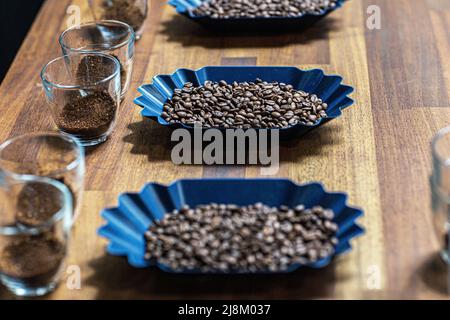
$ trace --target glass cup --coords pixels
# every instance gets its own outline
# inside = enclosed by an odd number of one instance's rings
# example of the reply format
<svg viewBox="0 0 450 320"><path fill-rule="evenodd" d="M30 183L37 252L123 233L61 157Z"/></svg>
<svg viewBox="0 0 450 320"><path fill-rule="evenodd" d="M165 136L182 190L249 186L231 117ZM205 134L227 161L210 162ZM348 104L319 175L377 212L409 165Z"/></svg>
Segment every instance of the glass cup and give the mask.
<svg viewBox="0 0 450 320"><path fill-rule="evenodd" d="M73 137L60 134L56 132L40 132L27 134L13 138L0 145L0 171L4 176L27 175L46 177L56 180L66 185L72 194L74 207L73 214L74 221L79 214L83 193L85 168L84 151L79 141Z"/></svg>
<svg viewBox="0 0 450 320"><path fill-rule="evenodd" d="M0 280L10 291L19 296L31 297L44 295L54 290L60 280L65 259L67 254L73 207L71 193L65 185L57 181L48 178L25 175L4 174L0 171Z"/></svg>
<svg viewBox="0 0 450 320"><path fill-rule="evenodd" d="M433 216L433 220L438 239L441 249L441 256L446 263L450 264L450 248L449 243L450 219L450 127L446 127L438 132L431 142L433 167L430 179L431 193Z"/></svg>
<svg viewBox="0 0 450 320"><path fill-rule="evenodd" d="M131 26L136 34L136 40L140 39L144 28L144 23L148 13L148 0L89 0L89 5L95 20L115 20L124 22Z"/></svg>
<svg viewBox="0 0 450 320"><path fill-rule="evenodd" d="M101 21L91 22L71 27L62 33L59 40L64 55L72 53L88 53L97 52L110 55L118 59L120 66L121 97L123 98L129 88L131 81L133 67L135 35L133 29L127 24L123 22L111 20L103 20Z"/></svg>
<svg viewBox="0 0 450 320"><path fill-rule="evenodd" d="M106 141L113 128L120 103L120 69L119 62L114 57L100 53L76 53L63 56L51 61L42 69L41 76L44 90L55 122L60 132L72 135L78 138L84 146L92 146Z"/></svg>

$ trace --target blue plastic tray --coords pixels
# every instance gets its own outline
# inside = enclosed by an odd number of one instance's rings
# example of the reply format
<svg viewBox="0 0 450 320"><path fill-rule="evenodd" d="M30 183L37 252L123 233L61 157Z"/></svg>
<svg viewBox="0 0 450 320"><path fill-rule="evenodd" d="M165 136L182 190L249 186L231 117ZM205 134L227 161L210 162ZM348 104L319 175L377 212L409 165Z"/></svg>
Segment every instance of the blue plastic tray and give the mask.
<svg viewBox="0 0 450 320"><path fill-rule="evenodd" d="M342 84L342 77L335 75L325 75L321 69L301 70L295 67L223 66L208 66L197 70L179 69L171 75L158 75L153 78L153 83L140 86L138 90L142 95L133 101L142 108L142 115L156 121L161 125L173 128L192 128L182 123L169 124L161 116L164 103L172 97L174 89L183 87L186 82L191 82L195 85L202 85L206 80L215 81L225 80L230 83L234 81L240 82L247 81L254 81L257 77L269 82L276 81L293 85L295 89L315 94L325 101L329 106L327 110L328 117L320 120L313 126L299 124L286 128L280 129L280 138L284 139L300 136L319 126L340 116L342 110L352 105L354 101L347 96L352 92L354 88Z"/></svg>
<svg viewBox="0 0 450 320"><path fill-rule="evenodd" d="M170 0L168 3L174 7L179 14L183 15L192 20L210 28L219 29L223 31L239 31L258 30L260 31L266 29L270 31L296 28L297 31L312 25L332 12L342 7L346 0L338 0L336 8L325 10L316 14L307 14L297 17L269 17L247 18L243 17L239 18L221 19L215 19L205 16L195 16L191 11L203 2L208 0Z"/></svg>
<svg viewBox="0 0 450 320"><path fill-rule="evenodd" d="M335 256L351 249L350 240L355 237L365 232L355 221L364 213L360 210L346 206L347 195L343 193L330 193L325 191L321 184L317 183L298 185L287 179L195 179L193 180L178 180L167 186L154 183L147 184L140 193L124 193L119 198L119 207L106 209L101 214L107 223L98 230L99 234L109 240L107 250L111 255L126 256L131 265L138 268L156 266L167 272L175 272L166 266L155 262L144 260L145 244L144 233L154 221L162 219L165 214L186 204L192 206L211 203L232 203L238 205L247 205L261 202L273 206L287 205L292 207L302 203L308 208L317 205L335 210L335 221L339 226L338 238L340 242L335 249ZM333 257L328 257L307 266L314 268L321 268L330 263ZM295 263L285 272L291 272L303 266ZM182 273L199 273L199 271L190 271Z"/></svg>

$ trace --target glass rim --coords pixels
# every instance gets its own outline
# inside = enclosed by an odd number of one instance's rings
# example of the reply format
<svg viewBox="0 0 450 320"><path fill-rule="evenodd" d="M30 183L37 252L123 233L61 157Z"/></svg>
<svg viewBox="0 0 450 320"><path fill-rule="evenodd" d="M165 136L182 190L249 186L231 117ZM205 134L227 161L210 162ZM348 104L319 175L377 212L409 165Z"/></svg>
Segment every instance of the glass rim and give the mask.
<svg viewBox="0 0 450 320"><path fill-rule="evenodd" d="M63 31L60 35L58 40L60 45L62 48L72 52L83 53L101 52L113 50L123 47L128 44L135 40L136 36L134 31L132 27L128 24L124 22L116 20L94 20L96 21L91 21L72 26ZM88 49L79 49L68 46L64 41L65 35L74 30L78 30L85 27L96 25L100 25L102 24L119 25L125 27L128 31L128 35L126 39L120 43L102 50Z"/></svg>
<svg viewBox="0 0 450 320"><path fill-rule="evenodd" d="M36 235L52 226L56 223L67 218L69 223L63 227L68 228L72 219L70 210L73 210L73 197L70 191L66 185L54 179L32 175L16 175L13 181L20 182L33 182L44 183L52 186L59 190L63 197L63 204L60 210L44 222L36 226L26 226L22 227L17 225L11 226L4 226L0 225L0 235L4 236L27 235Z"/></svg>
<svg viewBox="0 0 450 320"><path fill-rule="evenodd" d="M63 168L53 171L49 176L54 176L60 174L71 171L72 170L80 165L84 159L84 149L80 141L76 137L69 135L56 132L46 131L38 132L28 133L16 136L11 138L0 144L0 164L3 160L2 154L7 147L20 140L25 139L48 137L56 137L64 140L68 142L72 143L76 146L77 154L76 159L71 162ZM0 172L6 173L7 175L19 180L23 176L35 176L37 175L23 174L17 173L4 168L0 165Z"/></svg>
<svg viewBox="0 0 450 320"><path fill-rule="evenodd" d="M53 59L46 64L41 71L40 76L42 81L45 85L61 89L86 89L91 87L97 85L107 82L111 80L118 75L120 78L120 64L117 58L107 54L99 52L91 51L93 52L80 53L82 52L75 52L64 55ZM57 63L64 59L76 56L87 56L92 55L100 56L104 57L113 61L115 65L114 73L92 84L88 85L69 85L57 84L47 79L45 75L46 71L52 64Z"/></svg>
<svg viewBox="0 0 450 320"><path fill-rule="evenodd" d="M441 139L450 134L450 125L439 130L434 136L431 141L431 146L433 158L437 160L442 164L446 166L450 165L450 156L447 158L442 157L438 151L437 149L438 149L437 145Z"/></svg>

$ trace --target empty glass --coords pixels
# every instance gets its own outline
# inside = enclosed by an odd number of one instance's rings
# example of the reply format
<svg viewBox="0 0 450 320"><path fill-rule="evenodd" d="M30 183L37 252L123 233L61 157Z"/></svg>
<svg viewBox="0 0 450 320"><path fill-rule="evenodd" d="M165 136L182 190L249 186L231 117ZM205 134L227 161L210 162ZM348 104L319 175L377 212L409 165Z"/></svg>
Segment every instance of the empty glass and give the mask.
<svg viewBox="0 0 450 320"><path fill-rule="evenodd" d="M91 22L71 27L62 33L59 40L64 55L72 53L87 53L98 52L110 55L118 59L120 66L121 98L125 95L130 85L133 67L135 35L133 29L127 24L123 22L110 20L103 20L101 21Z"/></svg>
<svg viewBox="0 0 450 320"><path fill-rule="evenodd" d="M449 244L450 216L450 126L439 131L433 139L432 142L432 150L433 168L430 180L432 199L432 204L434 225L441 248L441 255L445 262L450 263L450 256L449 252L450 248Z"/></svg>
<svg viewBox="0 0 450 320"><path fill-rule="evenodd" d="M144 26L144 22L148 13L148 5L147 0L89 0L89 4L95 20L118 20L126 23L132 27L136 34L136 39L140 38L142 34Z"/></svg>
<svg viewBox="0 0 450 320"><path fill-rule="evenodd" d="M98 53L76 53L63 56L51 61L42 69L41 76L44 90L55 122L60 132L72 135L78 138L84 146L92 146L106 141L113 128L120 103L121 86L120 81L120 66L118 60L109 55Z"/></svg>
<svg viewBox="0 0 450 320"><path fill-rule="evenodd" d="M71 193L65 185L55 180L41 177L11 174L0 172L0 281L11 291L18 296L40 296L48 293L55 289L61 277L62 270L67 253L73 208Z"/></svg>
<svg viewBox="0 0 450 320"><path fill-rule="evenodd" d="M13 138L0 145L0 170L5 176L20 175L31 175L51 178L60 182L67 186L73 196L74 210L75 219L79 212L84 186L84 178L85 168L84 151L79 141L73 137L60 134L56 132L40 132L27 134Z"/></svg>

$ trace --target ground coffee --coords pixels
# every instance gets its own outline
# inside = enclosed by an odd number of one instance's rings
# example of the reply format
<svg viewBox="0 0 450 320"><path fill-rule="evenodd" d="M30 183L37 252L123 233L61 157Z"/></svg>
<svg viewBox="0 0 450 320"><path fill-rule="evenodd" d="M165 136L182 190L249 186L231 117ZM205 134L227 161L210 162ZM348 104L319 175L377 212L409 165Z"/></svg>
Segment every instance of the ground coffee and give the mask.
<svg viewBox="0 0 450 320"><path fill-rule="evenodd" d="M62 199L60 191L56 188L50 185L42 183L27 183L22 189L18 196L17 203L17 210L16 219L18 223L31 226L37 226L42 224L50 219L62 209Z"/></svg>
<svg viewBox="0 0 450 320"><path fill-rule="evenodd" d="M102 56L86 56L81 59L77 69L76 76L78 80L80 85L89 85L100 81L104 79L105 75L112 74L114 71L111 64L105 62L106 58ZM127 76L127 71L123 66L120 60L117 56L112 54L112 57L116 58L120 65L121 90L123 90L126 84Z"/></svg>
<svg viewBox="0 0 450 320"><path fill-rule="evenodd" d="M4 275L15 279L28 286L35 287L48 285L53 279L58 272L65 256L65 246L57 239L47 235L41 235L18 239L6 245L0 252L0 272Z"/></svg>
<svg viewBox="0 0 450 320"><path fill-rule="evenodd" d="M130 0L105 0L103 3L104 10L103 19L110 20L116 20L124 22L131 26L134 30L136 32L141 28L144 22L146 17L139 7L135 5L136 1Z"/></svg>
<svg viewBox="0 0 450 320"><path fill-rule="evenodd" d="M103 135L108 131L115 119L116 111L116 102L107 91L93 91L92 93L86 96L71 99L62 109L58 117L57 125L61 131L85 138L94 138Z"/></svg>

